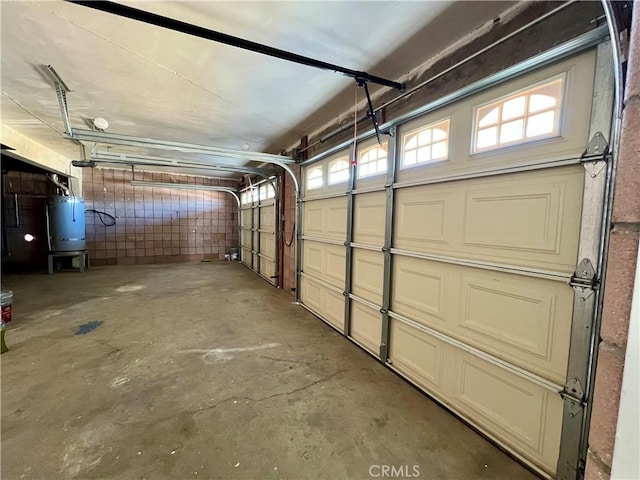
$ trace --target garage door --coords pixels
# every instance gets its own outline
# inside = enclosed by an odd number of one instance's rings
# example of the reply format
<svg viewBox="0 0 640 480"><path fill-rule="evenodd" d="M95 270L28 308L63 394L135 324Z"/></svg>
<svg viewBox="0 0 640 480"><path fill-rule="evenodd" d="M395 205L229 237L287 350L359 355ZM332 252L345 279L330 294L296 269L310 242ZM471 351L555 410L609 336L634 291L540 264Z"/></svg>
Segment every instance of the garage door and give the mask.
<svg viewBox="0 0 640 480"><path fill-rule="evenodd" d="M278 284L277 269L277 225L276 221L277 203L275 199L275 189L273 184L265 182L241 191L241 255L242 263L274 285Z"/></svg>
<svg viewBox="0 0 640 480"><path fill-rule="evenodd" d="M574 288L569 284L578 264L581 235L588 226L583 222L583 199L594 196L585 190L585 180L598 175L586 174L581 160L590 140L596 52L589 52L512 80L394 127L393 136L359 142L355 151L345 150L305 166L300 299L304 306L546 476L555 476L562 439L565 384L567 380L574 308Z"/></svg>

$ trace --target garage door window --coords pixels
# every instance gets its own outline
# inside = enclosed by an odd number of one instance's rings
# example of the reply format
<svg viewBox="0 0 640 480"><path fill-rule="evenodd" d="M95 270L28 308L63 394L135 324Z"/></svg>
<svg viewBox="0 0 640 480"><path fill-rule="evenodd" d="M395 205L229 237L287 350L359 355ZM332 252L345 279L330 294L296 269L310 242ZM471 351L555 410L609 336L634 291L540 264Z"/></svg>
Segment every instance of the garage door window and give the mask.
<svg viewBox="0 0 640 480"><path fill-rule="evenodd" d="M349 177L349 166L348 157L346 157L335 160L329 164L329 185L332 185L347 182Z"/></svg>
<svg viewBox="0 0 640 480"><path fill-rule="evenodd" d="M488 151L516 144L525 143L529 141L559 136L560 124L559 120L564 76L559 76L534 87L511 95L507 97L476 108L475 123L474 153Z"/></svg>
<svg viewBox="0 0 640 480"><path fill-rule="evenodd" d="M322 166L318 166L309 170L308 169L306 186L307 190L322 188L323 184L323 175Z"/></svg>
<svg viewBox="0 0 640 480"><path fill-rule="evenodd" d="M403 152L401 168L406 168L419 165L448 159L448 147L450 119L425 126L404 135L403 140Z"/></svg>
<svg viewBox="0 0 640 480"><path fill-rule="evenodd" d="M365 149L359 153L358 166L358 178L363 178L380 174L386 172L387 166L387 143L380 146L376 145Z"/></svg>

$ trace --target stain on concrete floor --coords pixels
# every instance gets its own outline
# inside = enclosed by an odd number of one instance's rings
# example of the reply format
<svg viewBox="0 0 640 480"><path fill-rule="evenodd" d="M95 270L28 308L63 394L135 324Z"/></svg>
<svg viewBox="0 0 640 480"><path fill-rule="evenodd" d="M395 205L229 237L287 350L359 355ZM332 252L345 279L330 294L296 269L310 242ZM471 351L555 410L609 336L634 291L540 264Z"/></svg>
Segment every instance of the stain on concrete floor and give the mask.
<svg viewBox="0 0 640 480"><path fill-rule="evenodd" d="M2 356L2 478L23 479L315 479L370 478L371 466L387 465L417 467L422 479L531 479L534 475L383 366L293 302L290 294L274 289L237 263L207 263L95 268L82 274L70 272L47 275L22 275L3 278L3 287L14 290L14 321L6 336L10 351ZM88 335L74 336L77 327L89 318L104 323ZM121 288L142 285L146 288Z"/></svg>
<svg viewBox="0 0 640 480"><path fill-rule="evenodd" d="M93 321L86 323L79 326L78 327L76 333L75 331L75 335L84 335L91 332L101 325L104 322L100 321Z"/></svg>

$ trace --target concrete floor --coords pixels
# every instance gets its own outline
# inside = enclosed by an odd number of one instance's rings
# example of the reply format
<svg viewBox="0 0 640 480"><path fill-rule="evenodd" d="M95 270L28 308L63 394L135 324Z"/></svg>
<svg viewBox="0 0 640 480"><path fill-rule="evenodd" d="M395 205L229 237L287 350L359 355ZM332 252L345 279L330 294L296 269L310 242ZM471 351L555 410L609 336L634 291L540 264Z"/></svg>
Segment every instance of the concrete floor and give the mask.
<svg viewBox="0 0 640 480"><path fill-rule="evenodd" d="M529 479L534 475L336 332L297 305L290 294L272 288L239 264L199 263L95 268L85 273L11 276L3 279L3 289L14 289L14 321L6 336L10 352L2 355L2 479L49 479L60 478L187 479L202 478L241 479L370 478L382 475L381 465L408 468L411 475L415 464L422 479ZM79 326L93 322L103 322L92 331L78 336Z"/></svg>

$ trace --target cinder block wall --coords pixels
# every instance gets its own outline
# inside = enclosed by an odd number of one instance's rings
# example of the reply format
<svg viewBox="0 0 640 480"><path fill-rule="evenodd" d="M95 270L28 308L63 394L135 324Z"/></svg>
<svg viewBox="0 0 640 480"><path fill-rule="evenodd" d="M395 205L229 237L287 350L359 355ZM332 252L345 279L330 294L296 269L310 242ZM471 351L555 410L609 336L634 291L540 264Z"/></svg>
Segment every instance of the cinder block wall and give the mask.
<svg viewBox="0 0 640 480"><path fill-rule="evenodd" d="M133 178L130 171L110 169L85 169L83 177L83 190L86 209L93 209L106 212L116 217L116 226L104 226L96 214L86 213L87 248L93 265L160 263L194 261L205 259L223 260L225 254L238 244L238 217L236 200L230 195L223 192L146 187L134 187L130 183ZM211 179L190 176L144 172L135 174L137 180L237 187L236 181Z"/></svg>
<svg viewBox="0 0 640 480"><path fill-rule="evenodd" d="M608 269L604 291L604 300L601 333L602 342L599 347L593 407L589 439L589 452L587 460L586 479L591 480L609 478L612 464L630 316L632 296L640 235L640 138L638 134L640 127L640 2L634 2L633 21L630 37L632 41L628 56L627 82L624 103L623 118L613 205L613 221L608 256Z"/></svg>

